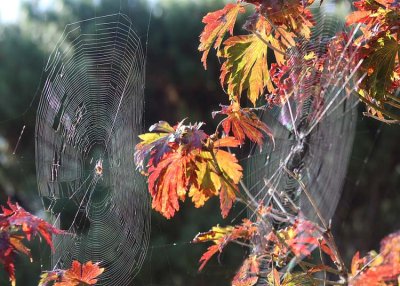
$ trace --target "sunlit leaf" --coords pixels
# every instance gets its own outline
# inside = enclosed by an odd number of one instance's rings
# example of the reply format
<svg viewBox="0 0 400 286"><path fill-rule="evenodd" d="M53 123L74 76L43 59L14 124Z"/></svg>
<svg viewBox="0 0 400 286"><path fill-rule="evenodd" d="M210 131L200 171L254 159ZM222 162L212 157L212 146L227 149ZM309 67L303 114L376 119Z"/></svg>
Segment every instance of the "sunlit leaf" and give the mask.
<svg viewBox="0 0 400 286"><path fill-rule="evenodd" d="M232 35L235 22L237 17L239 13L243 13L245 10L241 4L227 4L223 9L207 14L203 19L203 23L206 24L204 29L200 36L200 40L199 51L204 52L201 60L203 64L205 69L207 68L207 58L209 51L213 45L218 51L219 49L225 34L228 32Z"/></svg>
<svg viewBox="0 0 400 286"><path fill-rule="evenodd" d="M32 260L30 249L25 246L24 239L31 240L32 237L37 236L44 238L47 244L53 249L52 236L54 234L60 234L64 232L54 227L50 224L26 211L16 203L15 204L8 200L7 207L1 206L2 212L0 215L0 263L3 264L6 271L9 277L10 282L14 286L16 282L14 261L16 253L24 254Z"/></svg>
<svg viewBox="0 0 400 286"><path fill-rule="evenodd" d="M258 276L259 272L259 263L257 259L257 256L253 255L249 255L251 256L247 257L238 271L234 277L232 282L232 286L252 286L256 284L259 278Z"/></svg>
<svg viewBox="0 0 400 286"><path fill-rule="evenodd" d="M70 268L65 270L60 269L56 269L52 271L44 272L41 276L39 286L46 286L51 284L52 282L54 286L86 286L95 285L98 280L98 276L104 272L104 268L99 267L99 263L94 263L91 261L82 264L78 261L74 260Z"/></svg>
<svg viewBox="0 0 400 286"><path fill-rule="evenodd" d="M191 153L188 154L179 149L175 152L169 153L155 166L150 159L149 178L148 177L149 186L149 191L153 199L152 202L152 207L167 218L173 217L176 211L180 209L178 200L184 201L185 197L190 175L187 169L191 163L193 156Z"/></svg>
<svg viewBox="0 0 400 286"><path fill-rule="evenodd" d="M247 137L251 141L257 143L260 147L264 141L264 134L268 135L273 141L273 136L272 132L265 123L260 120L254 112L247 108L242 108L236 103L234 103L229 106L222 106L222 110L218 112L214 112L214 114L221 114L228 116L223 120L222 125L224 131L227 135L232 132L233 136L242 143L243 143Z"/></svg>
<svg viewBox="0 0 400 286"><path fill-rule="evenodd" d="M228 39L224 43L224 50L221 56L226 59L221 68L221 73L220 80L222 85L227 84L227 91L229 95L240 97L243 91L247 90L247 96L254 106L257 100L263 93L265 88L272 92L273 88L268 70L267 59L267 49L268 47L265 42L269 39L264 39L264 40L253 34L254 35L235 36Z"/></svg>
<svg viewBox="0 0 400 286"><path fill-rule="evenodd" d="M388 236L381 241L380 253L378 254L372 252L367 256L363 258L360 258L358 253L353 257L351 271L352 276L349 285L354 286L392 285L397 285L400 274L400 232L396 232Z"/></svg>

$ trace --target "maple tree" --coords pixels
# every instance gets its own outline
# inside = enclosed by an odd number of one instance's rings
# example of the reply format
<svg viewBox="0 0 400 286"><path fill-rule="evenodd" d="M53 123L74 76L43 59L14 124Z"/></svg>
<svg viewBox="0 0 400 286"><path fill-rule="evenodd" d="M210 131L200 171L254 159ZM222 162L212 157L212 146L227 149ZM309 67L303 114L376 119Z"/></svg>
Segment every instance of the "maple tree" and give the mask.
<svg viewBox="0 0 400 286"><path fill-rule="evenodd" d="M200 258L200 271L212 257L220 254L229 243L237 243L250 249L249 254L233 279L232 285L255 285L259 282L269 285L315 285L321 282L335 285L347 283L354 285L392 285L398 278L398 254L391 255L392 250L398 253L398 234L394 234L382 242L381 254L359 258L358 254L354 257L350 273L341 257L328 224L318 215L322 225L307 220L298 209L292 214L283 214L272 205L264 206L259 202L255 202L242 182L242 167L230 148L242 146L248 140L262 146L266 139L275 144L273 134L267 123L258 118L258 110L268 112L272 107L284 108L289 99L300 107L311 95L315 119L323 116L324 96L325 90L320 87L332 85L332 75L339 71L347 81L357 72L358 77L353 88L345 87L347 96L358 96L367 106L367 115L388 123L399 122L400 99L395 91L400 87L399 37L400 4L395 0L360 0L353 3L356 10L347 17L347 26L357 26L348 32L342 32L324 42L321 51L312 48L311 35L316 23L310 8L312 4L321 5L323 1L275 0L239 0L216 11L208 13L203 19L204 29L200 36L199 50L202 54L201 61L206 70L209 51L214 48L221 62L220 83L228 98L228 105L221 105L221 110L212 114L224 116L213 134L206 134L201 128L203 123L185 124L183 120L173 127L164 121L151 126L149 132L139 136L142 141L136 146L135 163L148 179L148 186L153 208L169 219L179 210L179 201L184 201L188 195L196 207L202 207L211 197L219 197L222 217L226 218L234 202L239 200L252 210L254 218L233 226L215 226L210 231L198 234L192 242L214 242ZM234 30L238 17L250 13L244 25L245 34L235 34ZM302 270L292 272L288 270L293 263L298 264ZM337 277L338 281L327 281L326 276L327 272ZM319 249L320 259L316 260L312 254ZM314 273L323 273L325 278L321 281ZM251 103L252 107L245 106L246 99ZM275 225L269 221L280 222Z"/></svg>

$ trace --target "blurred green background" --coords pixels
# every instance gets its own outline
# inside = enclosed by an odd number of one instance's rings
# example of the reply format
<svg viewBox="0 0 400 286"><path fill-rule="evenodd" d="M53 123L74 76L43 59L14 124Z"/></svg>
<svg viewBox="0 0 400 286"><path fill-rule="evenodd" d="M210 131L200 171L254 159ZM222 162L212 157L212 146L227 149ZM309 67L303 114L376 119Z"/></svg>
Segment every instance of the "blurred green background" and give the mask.
<svg viewBox="0 0 400 286"><path fill-rule="evenodd" d="M144 46L148 42L146 77L146 127L162 119L174 123L187 116L191 122L202 121L207 122L206 129L210 131L216 128L210 112L218 109L219 103L226 103L226 98L219 84L218 75L219 63L211 52L208 70L204 71L200 59L201 55L197 50L199 36L203 27L201 20L206 13L222 7L224 1L176 0L145 1L79 0L32 1L24 1L19 10L19 19L12 21L1 21L0 26L0 200L3 204L9 196L31 212L43 216L42 204L37 194L34 155L35 110L40 91L40 83L43 83L42 72L48 56L59 38L66 24L95 16L118 12L127 13L132 19ZM380 238L400 228L400 154L399 150L400 126L387 126L373 120L360 117L351 162L343 192L333 224L338 243L348 261L356 250L364 252L379 246ZM228 285L242 259L247 253L239 246L228 247L227 251L208 265L203 272L198 273L198 260L207 245L190 245L190 241L199 231L205 231L215 224L231 224L240 220L241 207L237 206L230 217L224 222L219 213L217 200L213 200L202 209L195 209L188 201L176 217L168 221L153 212L151 240L147 258L133 285ZM47 262L43 253L49 252L37 241L32 241L34 261L31 265L26 257L17 257L17 285L36 285L41 269L45 269ZM0 268L0 285L8 285L4 271ZM24 125L26 127L15 154L13 153ZM1 15L6 18L8 11L2 10ZM2 3L0 9L6 9Z"/></svg>

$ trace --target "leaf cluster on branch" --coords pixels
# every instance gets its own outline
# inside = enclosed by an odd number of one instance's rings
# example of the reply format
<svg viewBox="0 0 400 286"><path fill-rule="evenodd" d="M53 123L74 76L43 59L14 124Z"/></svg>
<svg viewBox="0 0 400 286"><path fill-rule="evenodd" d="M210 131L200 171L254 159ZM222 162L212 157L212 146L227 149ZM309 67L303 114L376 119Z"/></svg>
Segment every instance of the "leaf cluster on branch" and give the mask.
<svg viewBox="0 0 400 286"><path fill-rule="evenodd" d="M26 245L26 241L30 241L34 237L38 237L45 240L46 244L54 251L52 236L55 235L67 234L59 229L42 219L35 216L28 212L16 203L15 204L8 200L7 207L1 206L2 213L0 215L0 262L4 267L8 274L11 285L16 286L15 267L14 263L16 254L22 254L28 256L32 262L31 250ZM41 276L39 286L47 286L51 285L58 286L85 286L94 285L98 282L96 278L104 271L104 268L100 268L98 264L94 264L90 261L82 265L77 261L73 261L71 268L66 270L57 269L49 272L44 272Z"/></svg>
<svg viewBox="0 0 400 286"><path fill-rule="evenodd" d="M341 32L325 41L320 49L304 48L316 46L312 37L316 22L310 7L321 5L323 1L305 0L239 0L216 11L208 13L203 19L204 29L200 36L199 50L202 54L201 62L206 70L208 56L211 49L215 49L217 57L221 60L220 83L228 98L228 104L212 114L224 116L213 134L206 134L201 128L203 123L185 124L183 120L173 127L164 121L150 126L150 132L139 136L142 141L136 146L135 163L148 179L148 186L153 208L169 219L179 210L179 202L189 196L196 207L202 207L210 197L219 197L222 216L226 217L235 201L243 202L254 214L255 220L245 220L239 225L223 227L217 226L195 237L194 242L213 242L201 258L200 271L213 256L221 253L226 245L233 242L247 247L251 250L233 280L232 285L255 285L262 278L267 285L316 285L320 283L336 285L392 285L398 277L398 257L385 254L388 250L398 252L398 235L384 240L380 255L361 258L354 256L350 274L339 253L328 224L319 216L322 226L305 219L300 210L294 205L294 214L282 213L271 205L264 206L253 198L242 181L242 168L230 148L241 146L249 140L261 147L266 139L275 144L272 129L258 117L258 111L269 112L273 108L283 108L290 100L300 107L311 96L313 116L320 119L324 114L321 110L325 105L326 87L337 86L339 80L344 81L343 89L347 96L356 96L367 105L367 115L388 123L399 122L400 98L396 93L400 86L399 44L400 4L395 0L360 0L353 3L356 10L347 17L347 25L352 27L349 32ZM238 35L233 32L237 19L250 11L243 27L246 32ZM337 281L328 281L327 272L337 277ZM299 264L300 271L291 272L291 265ZM314 250L319 250L319 259L313 258ZM253 107L244 107L247 99ZM270 221L279 221L278 227Z"/></svg>
<svg viewBox="0 0 400 286"><path fill-rule="evenodd" d="M57 286L86 286L95 285L98 281L97 277L104 272L104 268L99 267L99 263L94 263L90 261L82 264L78 261L74 260L70 268L66 270L58 269L46 272L41 275L41 279L38 286L46 286L50 285Z"/></svg>
<svg viewBox="0 0 400 286"><path fill-rule="evenodd" d="M30 249L25 244L25 240L30 241L32 237L36 237L43 238L48 245L53 249L52 235L64 233L63 232L42 219L31 214L25 210L16 203L14 204L9 200L7 204L9 207L1 206L2 212L0 215L0 263L3 264L5 269L9 276L10 281L12 285L16 284L14 259L16 254L23 254L27 256L32 260Z"/></svg>

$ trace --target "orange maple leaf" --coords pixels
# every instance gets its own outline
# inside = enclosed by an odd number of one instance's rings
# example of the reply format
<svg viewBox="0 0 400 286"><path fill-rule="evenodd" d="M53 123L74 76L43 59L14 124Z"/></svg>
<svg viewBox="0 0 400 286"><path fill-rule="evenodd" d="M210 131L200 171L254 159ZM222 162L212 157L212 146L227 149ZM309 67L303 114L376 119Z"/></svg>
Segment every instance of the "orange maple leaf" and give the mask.
<svg viewBox="0 0 400 286"><path fill-rule="evenodd" d="M219 50L221 44L225 34L229 31L232 36L233 30L236 19L239 13L243 13L245 10L241 4L227 4L223 9L212 12L207 14L203 19L203 21L206 25L203 31L200 36L200 44L198 49L203 52L202 58L201 60L203 64L205 69L207 69L207 58L209 51L215 41L214 48Z"/></svg>
<svg viewBox="0 0 400 286"><path fill-rule="evenodd" d="M247 219L244 219L240 225L233 226L221 227L218 225L212 228L210 231L197 234L193 241L191 241L195 243L211 241L215 243L215 245L210 246L200 259L200 266L199 271L201 271L214 254L218 252L222 252L223 248L229 243L235 241L243 240L244 241L249 240L255 235L257 231L257 227L254 223ZM256 268L252 268L253 270Z"/></svg>
<svg viewBox="0 0 400 286"><path fill-rule="evenodd" d="M179 200L184 201L190 177L194 175L194 172L189 172L192 161L194 157L192 153L183 152L181 148L178 148L175 152L169 153L161 160L157 166L151 164L149 170L149 190L153 199L152 203L152 207L168 219L174 216L175 212L179 210Z"/></svg>
<svg viewBox="0 0 400 286"><path fill-rule="evenodd" d="M56 282L53 286L77 286L81 284L85 285L95 285L98 281L97 277L104 272L104 268L99 267L97 263L93 264L92 261L82 264L78 261L74 260L70 269L66 270L63 275L61 282Z"/></svg>
<svg viewBox="0 0 400 286"><path fill-rule="evenodd" d="M267 134L273 141L273 136L272 132L265 123L261 121L255 113L248 108L241 108L238 103L234 102L229 106L222 106L222 110L218 112L214 112L213 114L221 113L228 116L222 121L222 125L224 132L228 135L231 131L235 138L239 140L242 144L246 138L256 143L260 146L264 143L264 134Z"/></svg>
<svg viewBox="0 0 400 286"><path fill-rule="evenodd" d="M387 236L381 242L381 246L379 255L371 251L369 256L360 259L358 251L354 256L352 260L351 271L352 271L349 285L354 286L364 286L387 285L397 285L400 274L400 231Z"/></svg>
<svg viewBox="0 0 400 286"><path fill-rule="evenodd" d="M239 270L234 277L232 282L232 286L252 286L256 284L259 278L258 273L259 275L259 263L256 255L250 255L243 263Z"/></svg>

